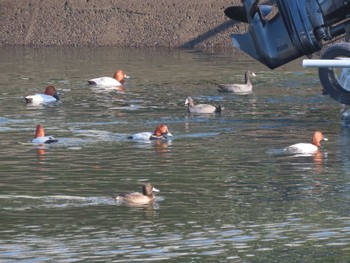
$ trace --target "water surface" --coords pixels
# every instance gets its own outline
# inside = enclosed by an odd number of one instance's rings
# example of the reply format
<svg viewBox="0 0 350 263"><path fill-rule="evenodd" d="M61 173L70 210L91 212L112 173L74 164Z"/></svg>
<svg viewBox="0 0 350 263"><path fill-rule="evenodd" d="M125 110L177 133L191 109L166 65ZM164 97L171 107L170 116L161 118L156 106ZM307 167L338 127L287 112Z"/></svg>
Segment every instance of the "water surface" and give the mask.
<svg viewBox="0 0 350 263"><path fill-rule="evenodd" d="M236 58L230 50L210 51L153 49L79 48L16 48L1 49L0 78L0 137L1 143L0 210L0 262L73 262L78 260L117 262L347 262L350 258L350 191L349 129L339 125L339 105L327 96L322 96L316 69L302 69L300 60L273 71L248 58ZM115 192L140 191L143 182L152 182L160 191L153 205L136 207L116 204L111 197ZM281 148L297 142L310 142L314 130L322 130L329 140L315 156L292 156L281 153ZM111 76L120 67L131 77L127 82L125 92L99 90L87 85L86 79L101 76ZM253 81L255 93L243 96L217 93L215 83L241 82L246 68L251 68L258 75ZM167 124L173 136L172 140L148 143L130 142L126 136L141 131L153 131L158 122ZM42 91L46 85L55 85L62 95L61 103L38 106L26 105L22 96ZM188 115L183 104L190 94L197 103L215 103L224 106L222 114L202 115ZM42 123L47 133L59 139L57 144L40 147L29 144L37 123Z"/></svg>

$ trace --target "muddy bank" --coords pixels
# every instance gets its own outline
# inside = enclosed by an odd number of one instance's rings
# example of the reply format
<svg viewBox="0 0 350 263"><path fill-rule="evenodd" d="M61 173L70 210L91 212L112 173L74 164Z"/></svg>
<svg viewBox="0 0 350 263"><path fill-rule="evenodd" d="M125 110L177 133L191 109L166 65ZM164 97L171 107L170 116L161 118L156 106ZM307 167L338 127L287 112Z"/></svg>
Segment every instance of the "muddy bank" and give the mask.
<svg viewBox="0 0 350 263"><path fill-rule="evenodd" d="M127 1L123 0L3 0L0 4L1 11L0 18L1 46L10 45L55 45L96 46L155 47L227 47L231 46L230 34L245 31L244 26L235 23L224 15L224 9L229 6L240 3L240 0L227 1L219 0L153 0L141 1L133 0Z"/></svg>

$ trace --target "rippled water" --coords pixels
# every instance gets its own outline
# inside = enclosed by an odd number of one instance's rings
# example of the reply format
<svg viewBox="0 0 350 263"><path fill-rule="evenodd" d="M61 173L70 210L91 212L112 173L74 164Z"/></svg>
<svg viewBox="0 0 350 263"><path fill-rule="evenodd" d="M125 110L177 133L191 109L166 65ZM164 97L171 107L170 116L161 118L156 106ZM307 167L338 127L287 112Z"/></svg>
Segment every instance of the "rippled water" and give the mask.
<svg viewBox="0 0 350 263"><path fill-rule="evenodd" d="M345 68L341 69L341 72L339 76L339 82L343 88L349 91L350 89L350 69L348 68Z"/></svg>
<svg viewBox="0 0 350 263"><path fill-rule="evenodd" d="M0 67L0 138L1 142L0 211L0 262L71 262L75 261L142 262L154 261L165 262L348 262L350 258L350 149L350 129L339 125L339 105L328 97L322 95L316 69L302 69L300 60L273 71L249 59L237 59L230 50L212 51L102 48L92 49L19 48L2 48ZM111 197L115 192L140 191L142 184L148 180L161 191L153 205L134 207L116 204ZM92 88L86 84L86 79L104 75L112 75L117 68L123 68L130 77L125 92L101 91ZM312 156L292 156L281 153L282 148L296 142L309 142L314 130L322 130L328 138L319 154ZM218 93L214 83L241 82L245 68L252 68L258 76L253 80L255 93L242 96ZM126 139L129 134L142 131L153 131L157 123L166 123L174 136L171 141L146 143L131 142ZM25 105L23 95L40 92L49 84L55 85L62 94L62 102L54 105L38 106ZM217 103L224 107L222 114L204 115L188 115L183 104L190 94L197 103ZM38 148L30 143L37 123L43 123L46 133L60 139L57 144Z"/></svg>

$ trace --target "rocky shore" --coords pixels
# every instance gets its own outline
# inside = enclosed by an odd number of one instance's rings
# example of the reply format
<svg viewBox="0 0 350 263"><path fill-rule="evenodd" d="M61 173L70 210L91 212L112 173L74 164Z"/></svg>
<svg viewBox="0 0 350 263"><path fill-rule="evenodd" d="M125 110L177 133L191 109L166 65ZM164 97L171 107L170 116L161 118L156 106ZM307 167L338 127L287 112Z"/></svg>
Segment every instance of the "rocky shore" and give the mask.
<svg viewBox="0 0 350 263"><path fill-rule="evenodd" d="M227 47L231 46L230 34L245 31L244 25L238 24L224 16L224 9L229 6L240 3L240 0L227 1L219 0L148 0L144 1L132 0L127 1L123 0L2 0L0 4L0 31L1 35L0 46L19 45L39 46L48 45L63 46L67 45L76 46L111 46L134 47Z"/></svg>

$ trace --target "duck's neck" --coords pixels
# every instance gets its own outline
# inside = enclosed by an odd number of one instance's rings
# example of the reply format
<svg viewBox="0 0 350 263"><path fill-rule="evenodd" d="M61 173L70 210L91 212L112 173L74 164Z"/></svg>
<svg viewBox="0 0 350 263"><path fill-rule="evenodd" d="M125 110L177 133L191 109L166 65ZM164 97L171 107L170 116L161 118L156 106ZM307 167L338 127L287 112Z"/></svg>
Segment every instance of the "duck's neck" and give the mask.
<svg viewBox="0 0 350 263"><path fill-rule="evenodd" d="M250 76L249 78L248 74L245 74L245 83L250 85L251 83Z"/></svg>
<svg viewBox="0 0 350 263"><path fill-rule="evenodd" d="M156 198L155 197L153 194L153 192L149 193L145 190L143 190L143 195L147 196L152 199Z"/></svg>
<svg viewBox="0 0 350 263"><path fill-rule="evenodd" d="M193 100L188 100L188 106L192 108L195 107Z"/></svg>
<svg viewBox="0 0 350 263"><path fill-rule="evenodd" d="M163 135L160 135L152 134L150 138L150 140L156 140L164 138L163 137Z"/></svg>
<svg viewBox="0 0 350 263"><path fill-rule="evenodd" d="M313 144L318 147L320 147L321 146L320 141L319 141L315 139L313 139L312 141L312 145Z"/></svg>

